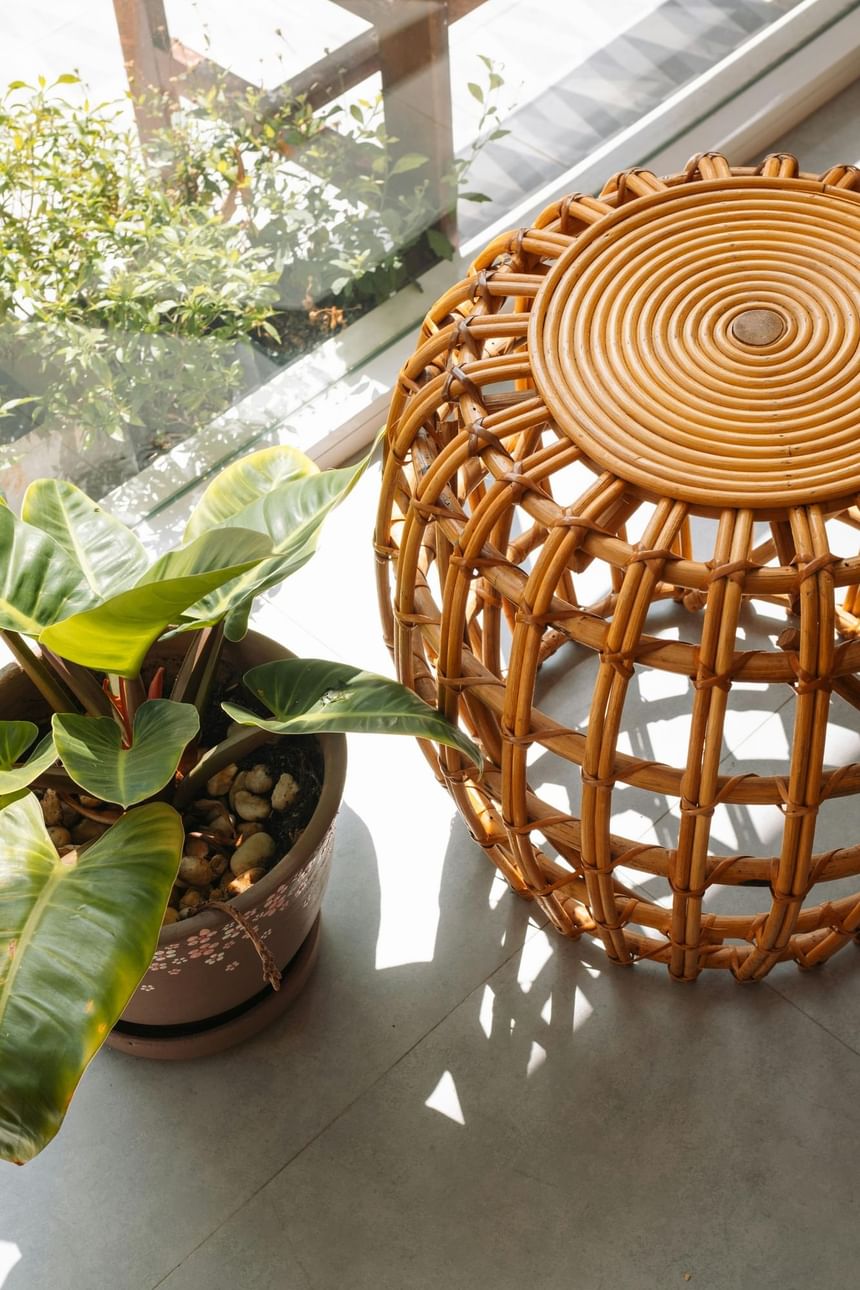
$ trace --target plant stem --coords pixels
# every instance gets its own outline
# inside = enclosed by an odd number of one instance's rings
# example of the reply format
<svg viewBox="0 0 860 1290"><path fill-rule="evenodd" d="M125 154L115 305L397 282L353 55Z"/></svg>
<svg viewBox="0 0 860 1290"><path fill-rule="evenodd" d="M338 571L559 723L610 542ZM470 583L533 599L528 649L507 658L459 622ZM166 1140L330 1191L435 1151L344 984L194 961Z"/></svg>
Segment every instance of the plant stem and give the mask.
<svg viewBox="0 0 860 1290"><path fill-rule="evenodd" d="M186 653L170 695L171 699L177 702L189 702L195 705L202 720L220 660L224 641L223 622L215 626L202 629Z"/></svg>
<svg viewBox="0 0 860 1290"><path fill-rule="evenodd" d="M127 703L127 695L124 678L111 674L106 679L106 688L109 694L112 710L112 714L123 731L123 747L130 748L133 741L133 717L129 715Z"/></svg>
<svg viewBox="0 0 860 1290"><path fill-rule="evenodd" d="M146 700L146 693L141 678L139 676L132 678L119 678L119 691L130 732L133 727L135 715L138 709Z"/></svg>
<svg viewBox="0 0 860 1290"><path fill-rule="evenodd" d="M19 634L11 630L1 629L0 635L14 657L35 687L54 711L61 713L77 712L78 706L72 693L68 690L60 677L55 673L48 656L34 653Z"/></svg>
<svg viewBox="0 0 860 1290"><path fill-rule="evenodd" d="M193 699L202 723L217 671L224 643L224 625L222 620L212 629L212 633L205 647L199 679L195 677L196 683L196 688Z"/></svg>
<svg viewBox="0 0 860 1290"><path fill-rule="evenodd" d="M61 659L49 651L42 649L42 656L65 686L77 699L88 714L94 716L112 716L112 707L103 690L88 669L76 664Z"/></svg>
<svg viewBox="0 0 860 1290"><path fill-rule="evenodd" d="M191 684L195 668L207 643L213 628L207 627L192 635L170 693L170 699L175 702L187 702L187 695L192 691Z"/></svg>

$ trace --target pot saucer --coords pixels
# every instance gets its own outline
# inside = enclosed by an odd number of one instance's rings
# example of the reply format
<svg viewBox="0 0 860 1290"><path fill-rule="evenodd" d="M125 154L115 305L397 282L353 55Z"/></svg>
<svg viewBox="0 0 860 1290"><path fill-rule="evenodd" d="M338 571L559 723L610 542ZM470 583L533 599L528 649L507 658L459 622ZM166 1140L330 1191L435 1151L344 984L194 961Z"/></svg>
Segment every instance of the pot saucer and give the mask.
<svg viewBox="0 0 860 1290"><path fill-rule="evenodd" d="M133 1056L164 1060L179 1060L210 1055L234 1046L254 1036L283 1014L301 992L310 976L317 958L320 940L320 919L319 915L301 947L283 970L281 988L277 992L267 986L245 1004L202 1022L170 1026L151 1026L122 1022L117 1023L106 1041L108 1047Z"/></svg>

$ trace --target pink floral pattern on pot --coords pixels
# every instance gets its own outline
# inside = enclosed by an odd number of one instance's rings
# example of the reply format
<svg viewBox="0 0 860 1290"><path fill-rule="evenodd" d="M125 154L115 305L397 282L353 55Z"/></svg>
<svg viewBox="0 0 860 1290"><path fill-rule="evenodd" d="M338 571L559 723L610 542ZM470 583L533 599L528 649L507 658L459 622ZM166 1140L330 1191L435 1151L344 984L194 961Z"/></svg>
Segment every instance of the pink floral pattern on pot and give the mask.
<svg viewBox="0 0 860 1290"><path fill-rule="evenodd" d="M150 966L138 989L147 993L156 989L160 973L168 978L180 975L185 967L193 963L231 973L241 966L240 955L249 953L257 959L256 952L240 925L225 915L221 928L203 928L180 941L157 948ZM334 828L332 824L310 861L287 881L276 888L258 905L241 912L264 943L271 939L279 915L289 907L295 910L311 907L315 916L321 902L333 848Z"/></svg>

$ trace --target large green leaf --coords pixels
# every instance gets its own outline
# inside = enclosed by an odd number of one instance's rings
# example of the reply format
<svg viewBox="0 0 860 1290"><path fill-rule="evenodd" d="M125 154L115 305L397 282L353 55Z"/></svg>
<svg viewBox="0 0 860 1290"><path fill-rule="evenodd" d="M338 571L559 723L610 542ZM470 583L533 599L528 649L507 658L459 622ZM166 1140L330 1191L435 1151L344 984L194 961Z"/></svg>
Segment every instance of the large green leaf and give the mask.
<svg viewBox="0 0 860 1290"><path fill-rule="evenodd" d="M311 659L274 661L251 669L244 677L244 684L274 715L272 719L263 718L235 704L223 703L222 708L234 721L280 734L335 732L361 732L409 735L433 740L459 750L480 768L482 764L481 753L475 744L441 714L400 683L344 664Z"/></svg>
<svg viewBox="0 0 860 1290"><path fill-rule="evenodd" d="M259 534L241 529L217 530L165 555L146 573L137 586L45 630L38 638L45 646L63 658L125 677L137 676L151 644L196 600L259 564L271 551L271 541Z"/></svg>
<svg viewBox="0 0 860 1290"><path fill-rule="evenodd" d="M267 590L278 585L301 568L313 557L318 547L320 532L319 528L311 532L303 543L298 543L281 557L266 562L267 567L263 567L261 580L251 595L233 595L225 616L224 632L227 639L234 642L242 640L248 631L249 619L255 597Z"/></svg>
<svg viewBox="0 0 860 1290"><path fill-rule="evenodd" d="M266 498L263 509L267 529L272 539L275 551L282 556L301 548L312 534L317 531L329 513L347 497L366 470L369 460L369 455L357 465L328 470L276 490Z"/></svg>
<svg viewBox="0 0 860 1290"><path fill-rule="evenodd" d="M184 750L199 731L199 717L195 706L162 699L145 701L135 714L131 747L123 748L119 724L110 717L93 717L70 714L54 714L53 729L57 751L69 776L89 794L126 807L152 797L172 779Z"/></svg>
<svg viewBox="0 0 860 1290"><path fill-rule="evenodd" d="M31 721L0 721L0 800L20 792L47 770L58 759L53 739L49 734L40 742L28 762L18 765L19 760L32 745L38 734L38 728Z"/></svg>
<svg viewBox="0 0 860 1290"><path fill-rule="evenodd" d="M33 722L22 720L2 720L0 724L0 771L7 771L14 765L33 743L38 733L38 728Z"/></svg>
<svg viewBox="0 0 860 1290"><path fill-rule="evenodd" d="M188 577L208 575L213 572L227 574L232 566L255 563L271 554L272 545L267 536L254 531L233 528L228 531L215 530L169 551L153 564L140 580L138 586L167 583Z"/></svg>
<svg viewBox="0 0 860 1290"><path fill-rule="evenodd" d="M145 550L135 535L115 517L101 508L73 484L61 480L41 479L30 484L23 499L21 514L23 520L48 534L80 568L94 596L101 599L136 584L146 570L149 563Z"/></svg>
<svg viewBox="0 0 860 1290"><path fill-rule="evenodd" d="M47 534L17 519L9 508L0 506L0 628L21 633L28 636L38 636L42 630L65 616L82 610L92 603L92 596L80 569L62 548Z"/></svg>
<svg viewBox="0 0 860 1290"><path fill-rule="evenodd" d="M177 871L183 839L181 817L166 803L148 804L125 815L88 849L59 858L48 836L37 800L31 794L2 810L0 839L0 1157L22 1164L33 1157L55 1136L83 1071L122 1012L152 958L168 896Z"/></svg>
<svg viewBox="0 0 860 1290"><path fill-rule="evenodd" d="M321 527L327 515L344 500L365 470L368 459L364 459L359 465L321 472L292 480L274 489L262 502L262 512L267 530L271 535L274 551L273 557L202 599L187 611L186 619L198 620L208 625L225 619L225 635L232 641L244 637L254 597L283 581L309 560L315 551Z"/></svg>
<svg viewBox="0 0 860 1290"><path fill-rule="evenodd" d="M293 447L280 445L255 452L226 467L207 488L191 515L185 531L184 540L189 541L218 526L228 523L239 523L241 527L258 528L264 531L254 519L260 516L260 508L255 505L275 489L287 482L318 473L318 467L308 456Z"/></svg>

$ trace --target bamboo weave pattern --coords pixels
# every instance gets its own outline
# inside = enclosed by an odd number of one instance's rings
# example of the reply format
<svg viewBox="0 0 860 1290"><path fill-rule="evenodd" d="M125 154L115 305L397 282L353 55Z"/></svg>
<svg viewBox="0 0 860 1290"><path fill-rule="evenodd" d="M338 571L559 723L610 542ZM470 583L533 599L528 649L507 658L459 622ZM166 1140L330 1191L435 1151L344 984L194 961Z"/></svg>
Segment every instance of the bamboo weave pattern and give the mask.
<svg viewBox="0 0 860 1290"><path fill-rule="evenodd" d="M826 799L860 792L860 763L829 765L824 750L832 696L860 708L860 556L835 551L833 531L860 526L860 171L848 165L809 175L786 153L769 157L758 168L732 168L721 154L705 154L668 179L637 169L612 177L598 198L574 194L546 209L532 227L498 237L426 315L417 349L403 368L390 408L376 537L381 617L399 677L479 738L487 758L480 781L453 749L425 749L481 846L516 891L536 901L561 933L596 936L615 963L660 960L676 980L694 980L704 967L730 969L739 980L759 980L781 959L809 968L828 959L860 932L860 894L810 900L814 888L860 873L860 844L815 850L816 821ZM725 773L720 763L734 685L780 686L794 705L785 774ZM689 736L674 764L644 760L619 748L631 683L650 668L689 678ZM541 666L562 647L598 660L588 722L576 729L541 708L536 694ZM778 806L784 815L777 855L714 854L712 816L721 804ZM636 842L610 830L614 794L626 784L669 797L678 817L672 846ZM582 781L578 816L550 804L529 784L529 764L544 749L561 758ZM713 891L752 883L769 889L769 908L752 913L714 913L708 907ZM747 648L741 622L754 601L782 618L767 649ZM652 617L661 604L686 609L680 640L657 632ZM606 586L593 601L580 588L600 572ZM660 878L668 899L646 896L641 887Z"/></svg>

